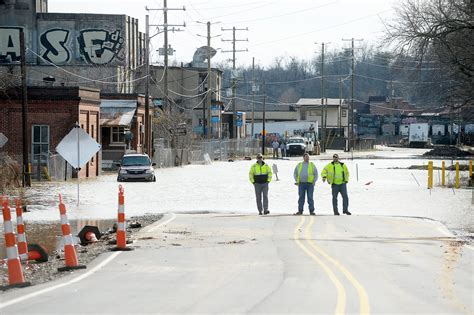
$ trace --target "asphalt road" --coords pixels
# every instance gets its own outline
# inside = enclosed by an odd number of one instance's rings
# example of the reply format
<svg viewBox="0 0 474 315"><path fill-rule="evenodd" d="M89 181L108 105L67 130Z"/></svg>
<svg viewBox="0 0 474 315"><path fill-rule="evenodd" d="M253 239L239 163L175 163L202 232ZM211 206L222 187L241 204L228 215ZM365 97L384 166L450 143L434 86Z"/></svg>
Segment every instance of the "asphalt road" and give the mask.
<svg viewBox="0 0 474 315"><path fill-rule="evenodd" d="M161 221L147 227L135 236L134 251L104 253L83 271L77 271L68 276L44 285L12 290L0 295L0 314L131 313L244 313L379 314L383 313L400 314L474 314L474 250L454 238L439 223L425 219L373 216L294 216L272 215L267 216L227 214L168 214Z"/></svg>

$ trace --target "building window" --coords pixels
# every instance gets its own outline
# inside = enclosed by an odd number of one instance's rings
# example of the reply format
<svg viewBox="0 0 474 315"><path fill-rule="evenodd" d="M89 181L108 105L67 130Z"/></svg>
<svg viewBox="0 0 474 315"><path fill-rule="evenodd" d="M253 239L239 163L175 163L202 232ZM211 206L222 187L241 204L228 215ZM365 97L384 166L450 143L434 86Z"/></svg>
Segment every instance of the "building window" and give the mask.
<svg viewBox="0 0 474 315"><path fill-rule="evenodd" d="M111 135L112 135L111 139L111 143L124 143L125 141L125 128L123 127L111 127Z"/></svg>
<svg viewBox="0 0 474 315"><path fill-rule="evenodd" d="M347 110L342 110L342 117L347 117Z"/></svg>
<svg viewBox="0 0 474 315"><path fill-rule="evenodd" d="M49 152L49 125L32 125L32 154L33 152L32 158L34 163L41 160L41 164L46 165Z"/></svg>

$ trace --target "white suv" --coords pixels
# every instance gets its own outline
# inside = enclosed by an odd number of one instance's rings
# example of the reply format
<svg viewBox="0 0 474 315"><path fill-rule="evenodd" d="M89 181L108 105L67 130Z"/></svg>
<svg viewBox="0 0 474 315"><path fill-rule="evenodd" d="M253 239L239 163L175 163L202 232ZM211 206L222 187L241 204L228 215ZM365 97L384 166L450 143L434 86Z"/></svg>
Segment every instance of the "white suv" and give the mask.
<svg viewBox="0 0 474 315"><path fill-rule="evenodd" d="M156 179L153 166L157 165L151 162L150 158L145 154L125 154L122 158L121 163L117 165L119 166L117 181L121 182L124 181L137 181L142 180L147 181L151 181L155 182Z"/></svg>

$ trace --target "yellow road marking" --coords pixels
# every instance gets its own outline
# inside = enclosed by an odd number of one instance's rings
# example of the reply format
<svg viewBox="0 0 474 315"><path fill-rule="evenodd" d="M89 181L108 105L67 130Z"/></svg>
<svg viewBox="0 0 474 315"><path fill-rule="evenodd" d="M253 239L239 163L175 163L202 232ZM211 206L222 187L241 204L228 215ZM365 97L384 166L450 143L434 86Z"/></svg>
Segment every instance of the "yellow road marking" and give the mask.
<svg viewBox="0 0 474 315"><path fill-rule="evenodd" d="M357 291L359 298L360 304L360 314L370 314L370 308L369 299L367 294L364 288L348 270L340 263L329 255L317 245L315 243L312 239L311 228L314 223L314 217L311 217L310 223L307 226L305 230L305 236L309 243L312 248L322 256L331 262L334 266L338 268L351 283Z"/></svg>
<svg viewBox="0 0 474 315"><path fill-rule="evenodd" d="M335 314L344 314L346 305L346 295L345 288L331 269L318 257L313 253L304 245L302 243L299 239L299 231L301 227L305 221L305 217L302 217L299 224L294 231L294 238L297 245L321 267L328 276L335 286L337 290L337 301L336 305Z"/></svg>

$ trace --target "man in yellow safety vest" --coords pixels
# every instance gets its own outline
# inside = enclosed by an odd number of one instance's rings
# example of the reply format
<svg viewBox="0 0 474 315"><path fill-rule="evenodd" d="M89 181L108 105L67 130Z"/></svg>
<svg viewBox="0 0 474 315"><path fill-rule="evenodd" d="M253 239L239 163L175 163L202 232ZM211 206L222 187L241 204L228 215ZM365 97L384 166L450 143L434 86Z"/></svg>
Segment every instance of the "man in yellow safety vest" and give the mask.
<svg viewBox="0 0 474 315"><path fill-rule="evenodd" d="M257 161L251 168L249 173L249 177L250 181L254 186L258 211L260 215L266 215L270 213L268 209L268 196L269 184L272 179L272 173L271 169L268 164L263 161L263 156L259 153L257 156ZM263 208L262 205L262 194L263 196Z"/></svg>
<svg viewBox="0 0 474 315"><path fill-rule="evenodd" d="M332 190L332 202L334 215L339 215L338 208L338 194L341 193L343 200L343 213L347 215L352 215L348 210L349 201L348 200L347 188L347 184L349 180L349 172L346 165L339 161L339 157L337 154L333 154L333 161L325 166L322 172L323 183L326 179L331 186Z"/></svg>
<svg viewBox="0 0 474 315"><path fill-rule="evenodd" d="M318 177L318 172L315 165L309 161L309 153L304 153L303 157L304 161L299 163L295 168L294 173L295 184L298 185L298 192L299 196L298 203L298 211L293 215L302 215L305 201L305 195L307 195L308 203L309 207L310 215L315 215L315 210L313 196L315 182L317 181Z"/></svg>

